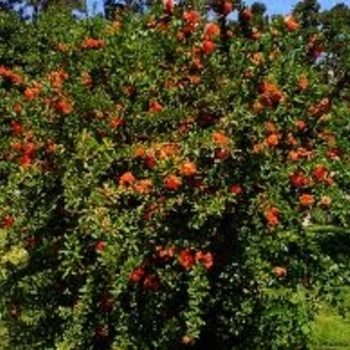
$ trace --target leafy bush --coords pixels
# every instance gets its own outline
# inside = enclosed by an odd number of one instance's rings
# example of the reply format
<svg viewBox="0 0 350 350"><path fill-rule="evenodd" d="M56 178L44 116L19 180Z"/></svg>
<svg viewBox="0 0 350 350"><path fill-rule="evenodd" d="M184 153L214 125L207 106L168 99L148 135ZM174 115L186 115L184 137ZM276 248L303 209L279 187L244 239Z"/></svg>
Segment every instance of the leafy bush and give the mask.
<svg viewBox="0 0 350 350"><path fill-rule="evenodd" d="M55 13L44 16L36 23L17 23L20 32L28 31L30 46L23 47L23 36L13 36L11 56L0 69L1 81L1 192L0 196L1 310L10 337L10 348L51 349L168 349L216 347L220 349L294 349L307 347L311 325L320 298L336 296L334 288L348 277L342 270L346 260L328 251L328 240L345 234L349 219L349 175L348 104L337 94L329 95L328 86L309 57L310 44L302 38L293 18L277 18L267 26L255 30L246 11L241 22L231 26L208 24L192 9L158 9L143 18L126 13L113 23L98 18L75 22Z"/></svg>

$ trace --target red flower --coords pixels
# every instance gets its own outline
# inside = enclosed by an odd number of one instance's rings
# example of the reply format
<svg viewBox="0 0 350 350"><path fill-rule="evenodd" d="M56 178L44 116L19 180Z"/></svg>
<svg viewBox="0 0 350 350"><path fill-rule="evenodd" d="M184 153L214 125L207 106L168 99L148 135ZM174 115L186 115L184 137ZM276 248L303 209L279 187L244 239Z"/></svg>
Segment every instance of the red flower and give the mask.
<svg viewBox="0 0 350 350"><path fill-rule="evenodd" d="M273 106L277 103L281 101L283 99L283 95L282 91L274 84L266 81L264 81L261 87L262 93L260 97L260 101L261 101L263 105L269 106Z"/></svg>
<svg viewBox="0 0 350 350"><path fill-rule="evenodd" d="M20 114L22 112L23 108L21 104L19 103L15 103L14 107L13 105L13 110L16 114Z"/></svg>
<svg viewBox="0 0 350 350"><path fill-rule="evenodd" d="M97 49L102 48L107 45L103 39L98 39L88 38L81 44L82 48L87 49Z"/></svg>
<svg viewBox="0 0 350 350"><path fill-rule="evenodd" d="M23 146L22 145L20 142L15 142L11 144L12 149L18 152L21 151Z"/></svg>
<svg viewBox="0 0 350 350"><path fill-rule="evenodd" d="M12 82L16 84L20 84L23 83L23 78L18 74L17 74L11 70L3 66L1 66L0 69L0 76L7 78L12 81Z"/></svg>
<svg viewBox="0 0 350 350"><path fill-rule="evenodd" d="M14 217L10 215L7 215L3 218L2 223L2 227L6 228L10 228L14 225L15 221Z"/></svg>
<svg viewBox="0 0 350 350"><path fill-rule="evenodd" d="M192 64L194 68L200 70L203 66L201 60L199 58L195 58L192 60Z"/></svg>
<svg viewBox="0 0 350 350"><path fill-rule="evenodd" d="M69 46L67 44L63 43L58 43L56 47L56 49L60 52L66 52L69 48Z"/></svg>
<svg viewBox="0 0 350 350"><path fill-rule="evenodd" d="M278 134L272 134L267 137L266 142L268 146L273 147L277 146L279 143L279 138Z"/></svg>
<svg viewBox="0 0 350 350"><path fill-rule="evenodd" d="M156 166L156 160L154 156L150 154L145 157L146 166L151 169Z"/></svg>
<svg viewBox="0 0 350 350"><path fill-rule="evenodd" d="M185 249L181 251L178 257L178 260L181 266L187 270L192 268L195 262L195 258L193 252L189 249Z"/></svg>
<svg viewBox="0 0 350 350"><path fill-rule="evenodd" d="M165 187L170 190L175 190L181 187L182 183L181 179L177 176L172 174L167 177L166 178L164 181Z"/></svg>
<svg viewBox="0 0 350 350"><path fill-rule="evenodd" d="M185 11L183 14L183 19L186 23L186 24L191 26L193 28L199 24L201 18L200 14L196 11L192 10L189 11Z"/></svg>
<svg viewBox="0 0 350 350"><path fill-rule="evenodd" d="M119 181L119 185L121 186L132 185L136 180L136 179L133 174L129 171L120 176Z"/></svg>
<svg viewBox="0 0 350 350"><path fill-rule="evenodd" d="M307 75L302 74L299 78L297 85L299 89L299 90L303 90L307 89L307 88L309 84L309 82L306 76Z"/></svg>
<svg viewBox="0 0 350 350"><path fill-rule="evenodd" d="M329 112L332 106L332 102L330 98L328 97L324 97L326 98L321 99L321 101L311 106L308 110L311 115L318 118L325 114Z"/></svg>
<svg viewBox="0 0 350 350"><path fill-rule="evenodd" d="M205 41L204 39L201 50L204 54L208 55L214 52L216 48L216 46L214 42L210 40L206 39Z"/></svg>
<svg viewBox="0 0 350 350"><path fill-rule="evenodd" d="M277 208L273 207L265 211L264 215L266 220L267 220L268 224L272 226L275 226L279 224L279 211Z"/></svg>
<svg viewBox="0 0 350 350"><path fill-rule="evenodd" d="M167 248L157 247L157 256L162 259L168 259L174 257L175 253L175 247L173 246L171 246Z"/></svg>
<svg viewBox="0 0 350 350"><path fill-rule="evenodd" d="M124 123L123 119L117 118L115 118L111 120L109 125L111 125L109 126L113 129L115 129L123 125Z"/></svg>
<svg viewBox="0 0 350 350"><path fill-rule="evenodd" d="M189 177L194 175L197 171L196 165L194 162L186 161L185 162L181 164L180 169L180 173L185 176L187 176Z"/></svg>
<svg viewBox="0 0 350 350"><path fill-rule="evenodd" d="M28 154L25 154L20 158L19 163L20 165L25 168L31 165L32 161L32 157Z"/></svg>
<svg viewBox="0 0 350 350"><path fill-rule="evenodd" d="M298 171L289 175L289 178L292 184L296 187L301 187L309 185L312 183L312 180L304 175L302 172Z"/></svg>
<svg viewBox="0 0 350 350"><path fill-rule="evenodd" d="M106 242L100 240L95 243L95 248L96 252L101 252L105 250L107 245Z"/></svg>
<svg viewBox="0 0 350 350"><path fill-rule="evenodd" d="M321 181L325 180L326 176L328 172L327 168L323 165L321 164L317 164L313 170L313 173L317 180Z"/></svg>
<svg viewBox="0 0 350 350"><path fill-rule="evenodd" d="M32 156L35 152L35 144L31 142L28 143L22 146L25 156L26 155Z"/></svg>
<svg viewBox="0 0 350 350"><path fill-rule="evenodd" d="M149 109L147 110L151 113L154 113L161 112L163 108L163 107L159 102L155 101L150 101L149 105Z"/></svg>
<svg viewBox="0 0 350 350"><path fill-rule="evenodd" d="M141 158L145 156L146 152L145 148L141 145L142 146L137 146L134 152L134 156L138 158Z"/></svg>
<svg viewBox="0 0 350 350"><path fill-rule="evenodd" d="M208 271L213 265L213 257L211 253L209 252L203 254L203 252L199 251L197 252L196 253L195 258L196 262L201 262L206 268Z"/></svg>
<svg viewBox="0 0 350 350"><path fill-rule="evenodd" d="M277 130L275 124L273 122L269 121L264 123L264 128L266 132L271 133L276 133Z"/></svg>
<svg viewBox="0 0 350 350"><path fill-rule="evenodd" d="M60 113L66 115L66 114L70 114L73 110L72 104L68 101L62 100L58 101L57 101L55 105L55 109Z"/></svg>
<svg viewBox="0 0 350 350"><path fill-rule="evenodd" d="M299 197L299 199L300 203L304 206L311 206L314 202L315 200L313 195L308 194L304 194Z"/></svg>
<svg viewBox="0 0 350 350"><path fill-rule="evenodd" d="M298 142L296 138L294 137L292 133L288 133L287 138L287 140L285 141L287 141L289 145L294 146L298 146Z"/></svg>
<svg viewBox="0 0 350 350"><path fill-rule="evenodd" d="M302 120L298 120L296 123L296 127L300 130L303 130L306 126L306 122Z"/></svg>
<svg viewBox="0 0 350 350"><path fill-rule="evenodd" d="M165 12L168 13L172 13L174 9L174 0L163 0L163 4Z"/></svg>
<svg viewBox="0 0 350 350"><path fill-rule="evenodd" d="M21 84L25 81L24 80L20 75L13 73L10 78L14 84Z"/></svg>
<svg viewBox="0 0 350 350"><path fill-rule="evenodd" d="M138 267L131 273L130 277L130 281L134 283L135 283L139 282L144 275L145 275L145 271L143 267Z"/></svg>
<svg viewBox="0 0 350 350"><path fill-rule="evenodd" d="M288 15L284 18L284 22L286 26L289 31L294 31L298 29L299 28L299 24L293 15Z"/></svg>
<svg viewBox="0 0 350 350"><path fill-rule="evenodd" d="M212 39L220 35L220 28L217 24L213 23L209 23L205 26L204 33L204 38L208 39L209 40L214 40Z"/></svg>
<svg viewBox="0 0 350 350"><path fill-rule="evenodd" d="M14 135L18 135L23 133L23 128L22 126L19 122L15 121L11 121L11 125L12 131Z"/></svg>
<svg viewBox="0 0 350 350"><path fill-rule="evenodd" d="M134 190L139 193L148 193L152 191L153 189L153 183L151 179L142 179L144 180L140 180L134 184Z"/></svg>
<svg viewBox="0 0 350 350"><path fill-rule="evenodd" d="M238 194L242 193L243 190L241 186L237 184L236 185L232 185L230 189L230 193L238 195Z"/></svg>
<svg viewBox="0 0 350 350"><path fill-rule="evenodd" d="M223 132L219 131L215 131L212 136L212 139L213 141L221 146L227 146L230 142L230 140Z"/></svg>
<svg viewBox="0 0 350 350"><path fill-rule="evenodd" d="M281 278L286 276L287 272L286 268L284 267L277 266L275 267L274 267L273 271L276 277Z"/></svg>
<svg viewBox="0 0 350 350"><path fill-rule="evenodd" d="M28 100L31 100L35 98L41 91L41 86L42 85L38 84L34 87L30 88L29 87L25 89L24 93L24 97Z"/></svg>

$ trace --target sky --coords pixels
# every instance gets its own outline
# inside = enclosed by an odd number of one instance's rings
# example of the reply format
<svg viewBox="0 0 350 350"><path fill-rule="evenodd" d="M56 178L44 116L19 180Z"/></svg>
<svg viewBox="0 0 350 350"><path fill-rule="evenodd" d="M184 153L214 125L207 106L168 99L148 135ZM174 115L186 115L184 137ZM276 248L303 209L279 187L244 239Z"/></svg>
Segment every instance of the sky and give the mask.
<svg viewBox="0 0 350 350"><path fill-rule="evenodd" d="M258 0L264 3L267 7L269 14L286 14L290 12L292 8L299 0ZM89 16L97 13L103 13L103 0L87 0L87 9ZM346 5L350 5L350 0L318 0L322 7L322 9L328 9L338 3L345 3ZM248 4L252 4L255 0L246 0L245 3Z"/></svg>
<svg viewBox="0 0 350 350"><path fill-rule="evenodd" d="M260 2L264 3L267 7L267 11L269 15L276 14L286 14L290 12L293 7L299 0L257 0ZM104 13L104 7L103 5L105 0L83 0L86 1L86 8L88 16L92 16ZM338 3L344 3L350 7L350 0L318 0L323 10L324 9L328 9ZM72 11L80 18L85 16L77 10ZM245 3L249 5L256 1L256 0L245 0ZM32 10L29 6L26 12L31 17ZM112 0L118 3L125 3L125 0ZM211 18L210 13L207 19ZM19 5L20 8L24 5ZM174 0L175 2L178 0Z"/></svg>
<svg viewBox="0 0 350 350"><path fill-rule="evenodd" d="M286 14L291 11L292 7L299 1L297 0L258 0L261 2L265 3L270 14ZM344 3L348 5L350 5L350 0L337 1L335 0L318 0L318 1L322 7L322 9L328 9L338 3ZM255 1L249 0L251 1L246 1L246 3L250 4L254 2Z"/></svg>

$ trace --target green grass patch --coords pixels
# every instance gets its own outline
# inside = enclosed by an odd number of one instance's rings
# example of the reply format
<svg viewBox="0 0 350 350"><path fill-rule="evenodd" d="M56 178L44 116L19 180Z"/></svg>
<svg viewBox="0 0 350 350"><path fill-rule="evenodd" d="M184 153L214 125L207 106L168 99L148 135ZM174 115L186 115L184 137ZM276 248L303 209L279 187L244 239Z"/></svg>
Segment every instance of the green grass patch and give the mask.
<svg viewBox="0 0 350 350"><path fill-rule="evenodd" d="M314 335L318 350L350 350L350 315L344 318L339 315L333 308L327 305L324 305L321 310L320 314L316 317ZM344 291L344 297L345 307L350 307L350 289L346 288Z"/></svg>

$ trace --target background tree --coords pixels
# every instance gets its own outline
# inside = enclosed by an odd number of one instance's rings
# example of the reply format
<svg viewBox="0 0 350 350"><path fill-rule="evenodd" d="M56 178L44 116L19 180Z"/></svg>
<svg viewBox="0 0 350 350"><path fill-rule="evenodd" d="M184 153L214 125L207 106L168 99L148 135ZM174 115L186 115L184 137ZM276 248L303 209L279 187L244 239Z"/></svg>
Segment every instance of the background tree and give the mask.
<svg viewBox="0 0 350 350"><path fill-rule="evenodd" d="M254 21L254 25L261 30L264 26L268 24L269 19L268 15L266 15L267 8L265 4L257 1L252 4L251 9L253 15Z"/></svg>
<svg viewBox="0 0 350 350"><path fill-rule="evenodd" d="M267 9L266 5L264 3L260 2L254 2L251 7L252 9L253 14L263 16L265 13Z"/></svg>
<svg viewBox="0 0 350 350"><path fill-rule="evenodd" d="M347 59L350 53L348 45L350 38L350 8L342 2L329 10L323 12L320 17L320 21L322 25L322 30L325 40L325 49L327 53L323 66L325 70L328 74L332 81L336 82L337 81L346 75L350 68Z"/></svg>
<svg viewBox="0 0 350 350"><path fill-rule="evenodd" d="M85 8L86 5L84 0L43 0L39 2L39 6L41 10L46 11L50 8L57 8L71 11L74 9L81 9Z"/></svg>
<svg viewBox="0 0 350 350"><path fill-rule="evenodd" d="M14 6L16 3L16 1L12 0L4 0L0 1L0 10L2 11L6 11L13 10Z"/></svg>
<svg viewBox="0 0 350 350"><path fill-rule="evenodd" d="M298 19L301 26L302 27L306 29L318 27L319 23L320 10L321 6L317 0L305 0L303 1L299 1L295 6L293 10L293 15L295 15Z"/></svg>

